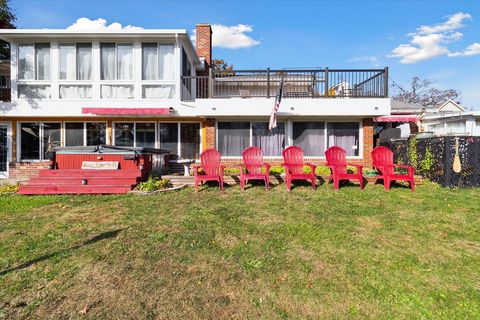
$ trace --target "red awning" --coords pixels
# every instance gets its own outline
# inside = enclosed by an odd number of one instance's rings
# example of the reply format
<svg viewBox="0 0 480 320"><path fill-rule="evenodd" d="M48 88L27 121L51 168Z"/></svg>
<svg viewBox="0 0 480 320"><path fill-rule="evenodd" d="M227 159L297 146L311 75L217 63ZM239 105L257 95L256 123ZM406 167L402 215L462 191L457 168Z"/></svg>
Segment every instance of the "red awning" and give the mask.
<svg viewBox="0 0 480 320"><path fill-rule="evenodd" d="M388 116L383 116L374 118L374 121L377 122L417 122L421 119L420 118L419 116L411 115L392 115Z"/></svg>
<svg viewBox="0 0 480 320"><path fill-rule="evenodd" d="M170 114L173 108L82 108L82 114L110 115L166 115Z"/></svg>

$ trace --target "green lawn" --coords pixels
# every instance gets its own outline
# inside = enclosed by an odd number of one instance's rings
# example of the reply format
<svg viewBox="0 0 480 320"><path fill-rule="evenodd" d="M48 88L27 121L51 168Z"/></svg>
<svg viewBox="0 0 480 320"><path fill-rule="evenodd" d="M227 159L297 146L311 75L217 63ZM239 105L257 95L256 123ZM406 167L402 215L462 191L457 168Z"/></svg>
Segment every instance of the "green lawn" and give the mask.
<svg viewBox="0 0 480 320"><path fill-rule="evenodd" d="M222 193L216 188L206 188L197 194L190 189L148 196L0 196L0 318L100 318L111 319L144 318L177 319L220 318L253 319L384 318L417 319L422 318L465 319L480 318L480 189L450 190L425 182L412 194L407 188L397 187L386 193L381 186L368 185L362 193L357 186L344 187L338 193L324 185L314 192L308 186L298 187L287 193L283 184L267 192L260 185L242 192L237 186Z"/></svg>

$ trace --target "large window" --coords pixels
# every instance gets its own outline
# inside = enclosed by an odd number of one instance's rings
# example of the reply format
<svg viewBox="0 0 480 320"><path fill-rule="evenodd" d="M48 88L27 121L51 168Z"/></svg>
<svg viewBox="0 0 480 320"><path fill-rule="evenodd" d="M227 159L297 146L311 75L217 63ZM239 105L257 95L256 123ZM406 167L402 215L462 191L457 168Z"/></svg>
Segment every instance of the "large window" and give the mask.
<svg viewBox="0 0 480 320"><path fill-rule="evenodd" d="M33 44L18 44L18 80L50 80L50 43L37 43Z"/></svg>
<svg viewBox="0 0 480 320"><path fill-rule="evenodd" d="M156 144L156 139L155 122L146 122L144 123L140 122L136 123L132 122L123 122L121 123L115 123L114 130L115 141L114 142L116 146L143 147L154 148Z"/></svg>
<svg viewBox="0 0 480 320"><path fill-rule="evenodd" d="M200 154L200 123L188 123L159 123L159 129L160 149L169 150L172 155L186 159L198 159Z"/></svg>
<svg viewBox="0 0 480 320"><path fill-rule="evenodd" d="M195 159L199 158L200 150L200 123L180 123L181 152L182 158L187 159Z"/></svg>
<svg viewBox="0 0 480 320"><path fill-rule="evenodd" d="M247 147L251 145L260 147L263 151L265 156L281 156L281 153L285 146L285 122L278 122L277 127L273 130L268 130L268 122L217 122L217 149L225 156L241 156L242 151Z"/></svg>
<svg viewBox="0 0 480 320"><path fill-rule="evenodd" d="M328 147L333 146L338 146L346 150L346 156L359 156L359 122L328 122L327 125L327 133Z"/></svg>
<svg viewBox="0 0 480 320"><path fill-rule="evenodd" d="M133 80L133 46L129 43L101 43L101 80Z"/></svg>
<svg viewBox="0 0 480 320"><path fill-rule="evenodd" d="M80 122L65 122L65 146L83 146L102 145L106 144L106 123L102 122L86 122L88 123Z"/></svg>
<svg viewBox="0 0 480 320"><path fill-rule="evenodd" d="M252 122L252 145L259 147L263 150L264 156L281 156L282 152L285 147L285 122L278 122L276 128L270 131L268 127L268 122Z"/></svg>
<svg viewBox="0 0 480 320"><path fill-rule="evenodd" d="M76 44L60 44L60 71L59 76L60 80L92 80L92 43L78 43Z"/></svg>
<svg viewBox="0 0 480 320"><path fill-rule="evenodd" d="M155 148L156 142L156 128L155 123L136 123L135 126L135 133L136 147L138 147Z"/></svg>
<svg viewBox="0 0 480 320"><path fill-rule="evenodd" d="M142 43L142 80L175 80L175 69L174 50L175 48L173 44Z"/></svg>
<svg viewBox="0 0 480 320"><path fill-rule="evenodd" d="M293 145L298 146L304 150L304 156L324 156L325 146L325 122L293 122Z"/></svg>
<svg viewBox="0 0 480 320"><path fill-rule="evenodd" d="M242 152L246 147L250 146L250 122L218 122L217 127L217 139L218 149L223 156L240 156Z"/></svg>
<svg viewBox="0 0 480 320"><path fill-rule="evenodd" d="M168 151L174 155L179 155L179 148L178 150L179 143L179 136L178 123L159 123L159 132L160 148Z"/></svg>
<svg viewBox="0 0 480 320"><path fill-rule="evenodd" d="M54 150L54 148L61 145L61 123L20 123L20 160L39 160L48 159L48 154Z"/></svg>

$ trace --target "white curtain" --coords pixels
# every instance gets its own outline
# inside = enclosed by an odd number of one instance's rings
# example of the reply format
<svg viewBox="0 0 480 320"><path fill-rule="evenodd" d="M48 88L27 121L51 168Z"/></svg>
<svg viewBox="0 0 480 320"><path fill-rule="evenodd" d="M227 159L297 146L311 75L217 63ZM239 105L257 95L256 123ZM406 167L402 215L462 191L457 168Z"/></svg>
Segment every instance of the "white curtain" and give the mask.
<svg viewBox="0 0 480 320"><path fill-rule="evenodd" d="M77 44L77 80L91 80L92 70L92 46L89 42L84 44Z"/></svg>
<svg viewBox="0 0 480 320"><path fill-rule="evenodd" d="M142 46L143 51L142 72L142 80L158 80L158 61L157 44L153 43L153 44L147 43Z"/></svg>
<svg viewBox="0 0 480 320"><path fill-rule="evenodd" d="M268 122L252 122L252 145L259 147L263 150L265 156L281 156L282 152L285 146L285 122L277 122L277 128L270 130L268 128Z"/></svg>
<svg viewBox="0 0 480 320"><path fill-rule="evenodd" d="M101 88L101 97L104 99L133 99L133 98L134 92L133 94L134 89L133 86L125 85L102 85Z"/></svg>
<svg viewBox="0 0 480 320"><path fill-rule="evenodd" d="M65 44L60 46L60 79L65 80L75 80L75 44Z"/></svg>
<svg viewBox="0 0 480 320"><path fill-rule="evenodd" d="M18 85L18 97L21 99L50 99L51 93L51 89L49 85Z"/></svg>
<svg viewBox="0 0 480 320"><path fill-rule="evenodd" d="M102 44L101 47L101 79L104 80L114 80L116 79L115 70L115 65L116 61L115 54L115 44Z"/></svg>
<svg viewBox="0 0 480 320"><path fill-rule="evenodd" d="M298 146L304 150L304 156L323 156L325 149L324 129L325 125L324 122L293 122L293 142L295 146Z"/></svg>
<svg viewBox="0 0 480 320"><path fill-rule="evenodd" d="M173 98L175 92L174 87L175 86L165 85L144 85L143 88L143 98L146 99L169 99Z"/></svg>
<svg viewBox="0 0 480 320"><path fill-rule="evenodd" d="M131 44L117 44L118 74L118 80L133 80L133 48Z"/></svg>
<svg viewBox="0 0 480 320"><path fill-rule="evenodd" d="M18 77L21 80L30 80L34 78L34 49L33 45L21 44L17 47L19 48Z"/></svg>
<svg viewBox="0 0 480 320"><path fill-rule="evenodd" d="M91 99L92 97L92 86L82 85L61 85L60 88L60 99Z"/></svg>
<svg viewBox="0 0 480 320"><path fill-rule="evenodd" d="M359 152L359 124L355 122L332 122L327 124L328 147L337 146L343 148L346 152L346 156L358 156Z"/></svg>
<svg viewBox="0 0 480 320"><path fill-rule="evenodd" d="M35 45L36 51L35 49L36 55L36 71L37 75L36 80L49 80L50 78L50 44L37 44Z"/></svg>
<svg viewBox="0 0 480 320"><path fill-rule="evenodd" d="M159 47L159 78L163 80L175 80L175 72L174 45L170 45L161 44Z"/></svg>

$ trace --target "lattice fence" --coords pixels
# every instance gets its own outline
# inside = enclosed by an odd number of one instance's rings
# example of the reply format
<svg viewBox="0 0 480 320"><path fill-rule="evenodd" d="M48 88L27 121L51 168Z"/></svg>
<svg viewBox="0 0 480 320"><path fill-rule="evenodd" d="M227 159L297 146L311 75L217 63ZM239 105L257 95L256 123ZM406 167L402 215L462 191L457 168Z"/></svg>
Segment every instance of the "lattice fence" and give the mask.
<svg viewBox="0 0 480 320"><path fill-rule="evenodd" d="M451 187L480 187L480 137L441 137L421 139L412 138L405 141L396 141L381 144L394 151L396 163L407 164L414 166L416 173L425 177L444 186ZM453 169L453 163L455 155L455 149L457 138L461 167L461 171L457 174Z"/></svg>

